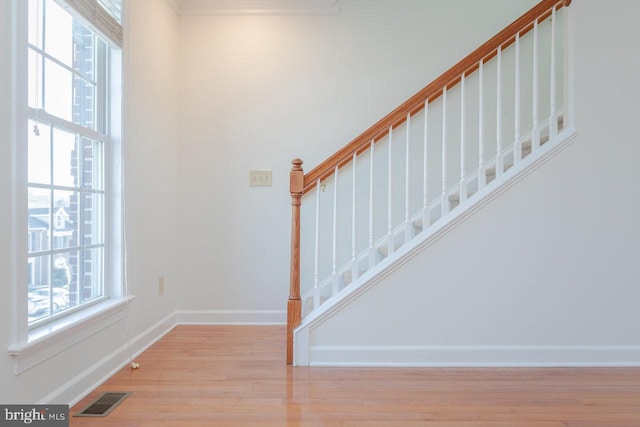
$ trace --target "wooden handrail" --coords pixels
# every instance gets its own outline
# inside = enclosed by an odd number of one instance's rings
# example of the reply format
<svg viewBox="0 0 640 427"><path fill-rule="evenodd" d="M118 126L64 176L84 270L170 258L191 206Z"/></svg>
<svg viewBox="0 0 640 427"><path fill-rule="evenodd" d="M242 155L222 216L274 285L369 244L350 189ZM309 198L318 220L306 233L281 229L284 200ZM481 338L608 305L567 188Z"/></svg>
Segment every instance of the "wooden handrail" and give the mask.
<svg viewBox="0 0 640 427"><path fill-rule="evenodd" d="M459 83L462 74L469 75L479 67L479 63L488 61L496 55L499 47L505 48L515 42L516 34L522 36L532 30L535 21L542 21L551 15L552 7L559 5L558 9L569 5L572 0L543 0L519 18L441 75L394 110L376 123L319 165L304 175L304 181L303 192L306 193L316 185L318 180L323 181L333 174L336 167L341 168L350 162L354 153L359 154L367 150L372 140L376 142L388 134L389 128L395 128L404 123L408 115L413 115L421 111L424 107L426 102L431 103L441 96L444 88L450 89Z"/></svg>

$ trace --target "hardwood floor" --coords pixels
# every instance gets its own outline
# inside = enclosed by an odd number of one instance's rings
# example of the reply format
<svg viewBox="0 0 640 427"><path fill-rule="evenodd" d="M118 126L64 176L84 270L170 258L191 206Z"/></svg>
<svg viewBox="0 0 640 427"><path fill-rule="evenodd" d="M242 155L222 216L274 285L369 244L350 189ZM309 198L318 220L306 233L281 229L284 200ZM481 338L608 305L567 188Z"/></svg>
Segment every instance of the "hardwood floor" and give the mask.
<svg viewBox="0 0 640 427"><path fill-rule="evenodd" d="M436 368L294 368L285 366L286 328L278 326L178 326L138 358L139 370L123 369L72 409L71 414L80 410L101 393L108 391L129 391L134 393L105 418L71 417L70 426L142 426L348 426L513 427L640 427L640 368L560 368L546 369L514 368L506 369Z"/></svg>

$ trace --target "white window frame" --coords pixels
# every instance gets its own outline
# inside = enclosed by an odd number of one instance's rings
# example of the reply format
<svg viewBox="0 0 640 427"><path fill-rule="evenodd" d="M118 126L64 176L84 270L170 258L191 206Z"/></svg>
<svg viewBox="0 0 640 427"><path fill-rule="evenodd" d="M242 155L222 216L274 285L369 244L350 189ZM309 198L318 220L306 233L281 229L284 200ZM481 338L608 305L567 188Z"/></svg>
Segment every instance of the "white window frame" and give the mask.
<svg viewBox="0 0 640 427"><path fill-rule="evenodd" d="M13 226L14 268L12 294L14 302L12 342L8 350L15 362L14 369L15 374L21 373L117 322L126 316L128 304L133 297L127 295L124 277L124 259L122 167L122 83L124 77L122 71L122 33L111 31L117 37L109 37L100 23L87 22L82 13L70 10L76 18L88 24L111 45L110 65L112 74L119 75L120 79L112 79L107 108L111 109L108 116L109 141L104 148L106 198L105 203L104 297L100 302L89 305L36 327L29 328L27 307L28 263L27 143L28 139L27 128L29 117L28 94L28 2L24 0L12 0L12 72L14 116L12 122L12 140L14 191L12 203L14 208ZM83 4L90 4L96 0L79 0ZM65 0L54 0L63 5ZM99 14L100 19L105 21L104 16Z"/></svg>

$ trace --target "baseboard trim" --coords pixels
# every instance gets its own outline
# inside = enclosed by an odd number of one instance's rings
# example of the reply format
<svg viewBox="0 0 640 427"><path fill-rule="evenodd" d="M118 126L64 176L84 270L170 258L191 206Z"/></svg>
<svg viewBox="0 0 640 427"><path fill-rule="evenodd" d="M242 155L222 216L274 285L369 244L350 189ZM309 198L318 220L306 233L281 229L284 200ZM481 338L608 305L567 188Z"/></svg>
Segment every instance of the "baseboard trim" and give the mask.
<svg viewBox="0 0 640 427"><path fill-rule="evenodd" d="M175 313L172 313L147 329L124 345L94 364L91 368L78 375L41 400L39 404L59 403L73 406L86 396L97 387L131 362L130 358L134 359L175 327Z"/></svg>
<svg viewBox="0 0 640 427"><path fill-rule="evenodd" d="M72 406L76 404L101 384L130 363L130 358L134 359L178 325L286 325L286 310L204 310L202 311L176 311L168 315L135 337L128 340L127 344L121 346L110 354L98 361L91 367L64 384L54 391L40 400L37 404L49 404L53 403L68 404Z"/></svg>
<svg viewBox="0 0 640 427"><path fill-rule="evenodd" d="M640 367L640 346L314 346L309 351L309 366L362 367Z"/></svg>
<svg viewBox="0 0 640 427"><path fill-rule="evenodd" d="M208 325L286 325L286 310L185 310L176 312L176 318L177 324L184 324L195 325L199 324Z"/></svg>
<svg viewBox="0 0 640 427"><path fill-rule="evenodd" d="M315 346L310 348L305 365L316 366L391 367L640 367L640 346ZM101 360L39 401L38 404L58 403L75 405L97 387L130 363L130 356L134 359L178 325L182 324L223 325L262 325L285 324L286 311L217 311L178 311L171 313Z"/></svg>

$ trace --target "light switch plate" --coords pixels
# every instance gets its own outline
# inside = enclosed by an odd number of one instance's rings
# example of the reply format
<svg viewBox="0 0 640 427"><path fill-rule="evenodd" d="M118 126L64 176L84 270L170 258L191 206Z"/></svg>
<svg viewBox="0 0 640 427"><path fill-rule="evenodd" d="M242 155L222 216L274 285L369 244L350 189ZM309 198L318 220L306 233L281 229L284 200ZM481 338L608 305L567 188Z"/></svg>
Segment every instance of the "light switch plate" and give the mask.
<svg viewBox="0 0 640 427"><path fill-rule="evenodd" d="M250 186L254 187L259 186L272 186L272 169L256 169L254 170L250 170L249 174L250 182Z"/></svg>

